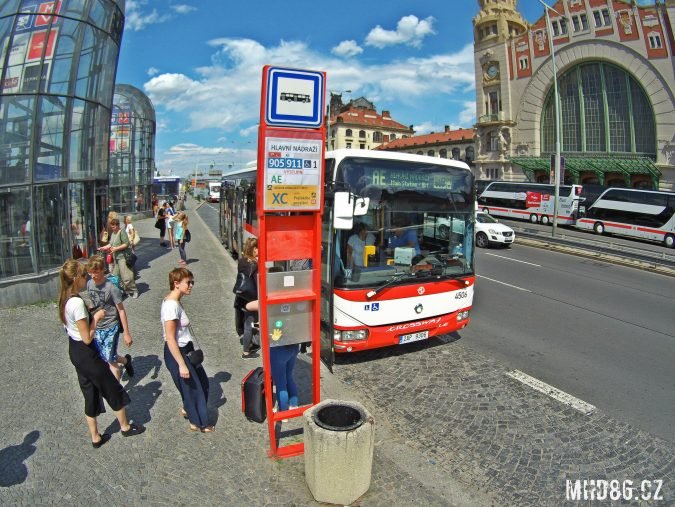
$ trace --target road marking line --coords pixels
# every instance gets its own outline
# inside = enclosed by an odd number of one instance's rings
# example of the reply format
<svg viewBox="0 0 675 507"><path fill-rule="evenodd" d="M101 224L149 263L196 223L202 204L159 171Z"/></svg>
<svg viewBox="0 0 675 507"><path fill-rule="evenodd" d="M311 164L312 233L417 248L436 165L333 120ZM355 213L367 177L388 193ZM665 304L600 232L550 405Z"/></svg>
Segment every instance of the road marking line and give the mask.
<svg viewBox="0 0 675 507"><path fill-rule="evenodd" d="M596 407L577 398L518 370L514 370L506 373L506 375L525 384L538 391L541 392L558 401L573 408L578 411L586 415L590 415L597 410Z"/></svg>
<svg viewBox="0 0 675 507"><path fill-rule="evenodd" d="M499 255L490 253L486 253L485 255L492 256L504 259L529 265L537 267L541 267L541 265L532 263L525 261L515 259Z"/></svg>
<svg viewBox="0 0 675 507"><path fill-rule="evenodd" d="M496 280L480 275L476 275L477 278L482 278L493 282L511 287L521 291L532 292L532 291L527 289L510 284Z"/></svg>

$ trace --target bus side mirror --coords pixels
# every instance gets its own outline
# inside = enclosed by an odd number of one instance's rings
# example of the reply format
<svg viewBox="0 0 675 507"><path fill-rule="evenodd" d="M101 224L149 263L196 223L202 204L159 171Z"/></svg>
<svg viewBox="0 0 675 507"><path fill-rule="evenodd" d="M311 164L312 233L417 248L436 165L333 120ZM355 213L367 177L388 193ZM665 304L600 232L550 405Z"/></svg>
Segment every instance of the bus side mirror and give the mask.
<svg viewBox="0 0 675 507"><path fill-rule="evenodd" d="M334 197L333 220L333 224L335 229L351 230L353 227L354 205L353 195L349 192L335 192Z"/></svg>

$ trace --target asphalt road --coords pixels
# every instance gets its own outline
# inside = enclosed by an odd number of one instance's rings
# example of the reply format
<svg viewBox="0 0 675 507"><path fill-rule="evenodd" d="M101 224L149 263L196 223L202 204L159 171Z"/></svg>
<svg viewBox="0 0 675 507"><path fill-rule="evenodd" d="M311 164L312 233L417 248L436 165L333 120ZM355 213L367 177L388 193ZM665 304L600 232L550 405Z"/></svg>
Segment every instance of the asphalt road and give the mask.
<svg viewBox="0 0 675 507"><path fill-rule="evenodd" d="M516 245L509 249L476 249L477 280L471 326L462 331L463 342L468 346L597 407L618 420L626 422L675 443L675 380L675 329L672 310L675 306L675 279L647 272L565 254ZM203 203L198 212L216 236L219 226L217 204Z"/></svg>
<svg viewBox="0 0 675 507"><path fill-rule="evenodd" d="M675 303L675 279L624 267L548 251L515 245L510 249L478 250L476 254L477 278L472 323L462 334L467 345L596 406L615 418L675 442L675 374L675 327L672 322Z"/></svg>

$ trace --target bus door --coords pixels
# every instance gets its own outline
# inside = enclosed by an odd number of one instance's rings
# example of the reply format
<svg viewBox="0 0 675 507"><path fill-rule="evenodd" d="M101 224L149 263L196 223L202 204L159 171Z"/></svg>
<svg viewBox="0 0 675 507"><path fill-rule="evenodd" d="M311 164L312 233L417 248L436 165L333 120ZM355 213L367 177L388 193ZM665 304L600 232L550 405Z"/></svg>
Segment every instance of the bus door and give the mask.
<svg viewBox="0 0 675 507"><path fill-rule="evenodd" d="M322 221L321 282L320 325L320 358L329 370L333 372L334 359L333 302L334 276L340 270L335 268L335 261L340 262L340 257L336 254L335 231L332 226L333 220L333 195L325 193L324 210Z"/></svg>

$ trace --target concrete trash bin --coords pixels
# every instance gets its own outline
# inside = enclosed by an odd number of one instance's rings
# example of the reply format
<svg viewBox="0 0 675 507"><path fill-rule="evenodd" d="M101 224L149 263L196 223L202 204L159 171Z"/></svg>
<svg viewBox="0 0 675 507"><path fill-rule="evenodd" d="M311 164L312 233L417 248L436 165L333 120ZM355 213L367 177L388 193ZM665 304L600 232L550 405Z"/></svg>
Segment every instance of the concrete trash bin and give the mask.
<svg viewBox="0 0 675 507"><path fill-rule="evenodd" d="M351 504L368 491L370 485L374 445L374 419L360 403L332 400L325 400L304 412L303 416L305 473L308 486L316 501L344 505Z"/></svg>

